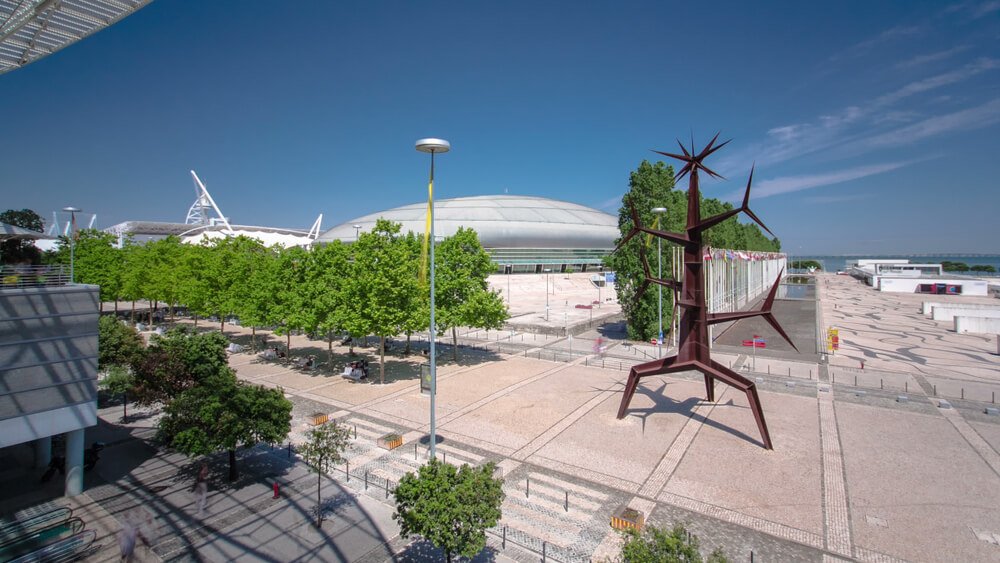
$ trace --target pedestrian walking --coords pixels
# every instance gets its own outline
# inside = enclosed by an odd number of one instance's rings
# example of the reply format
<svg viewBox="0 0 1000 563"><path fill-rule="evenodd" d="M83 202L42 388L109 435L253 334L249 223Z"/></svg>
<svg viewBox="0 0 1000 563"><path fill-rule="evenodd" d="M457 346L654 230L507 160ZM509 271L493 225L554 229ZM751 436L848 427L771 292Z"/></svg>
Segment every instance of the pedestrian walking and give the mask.
<svg viewBox="0 0 1000 563"><path fill-rule="evenodd" d="M208 483L207 483L209 471L206 463L202 463L200 468L195 487L195 493L197 500L197 508L198 506L197 516L199 517L203 516L207 500L207 491Z"/></svg>

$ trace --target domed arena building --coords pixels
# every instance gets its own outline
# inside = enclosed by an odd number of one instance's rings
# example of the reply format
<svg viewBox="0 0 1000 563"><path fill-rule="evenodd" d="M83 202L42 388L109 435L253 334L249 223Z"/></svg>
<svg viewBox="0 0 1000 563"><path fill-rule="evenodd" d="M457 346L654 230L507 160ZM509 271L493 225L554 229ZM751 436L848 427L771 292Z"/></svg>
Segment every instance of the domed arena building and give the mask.
<svg viewBox="0 0 1000 563"><path fill-rule="evenodd" d="M512 195L491 195L435 200L435 234L438 239L452 235L461 227L472 228L477 232L481 243L501 273L538 272L551 268L554 272L601 270L603 258L614 248L614 241L619 235L617 217L582 205L540 197ZM318 237L315 245L340 240L349 244L356 241L360 233L372 230L377 219L382 218L401 224L403 232L424 233L428 204L420 202L362 216L333 227Z"/></svg>

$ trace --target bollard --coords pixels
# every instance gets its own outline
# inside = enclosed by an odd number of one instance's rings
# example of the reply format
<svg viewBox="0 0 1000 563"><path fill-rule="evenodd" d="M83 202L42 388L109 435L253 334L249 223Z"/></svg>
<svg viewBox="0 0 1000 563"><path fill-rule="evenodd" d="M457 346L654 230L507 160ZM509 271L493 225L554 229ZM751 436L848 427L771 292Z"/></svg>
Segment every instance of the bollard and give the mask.
<svg viewBox="0 0 1000 563"><path fill-rule="evenodd" d="M346 476L346 481L349 482L350 480L350 468L349 461L346 461L346 472L345 470Z"/></svg>
<svg viewBox="0 0 1000 563"><path fill-rule="evenodd" d="M354 439L357 439L357 426L358 425L354 424Z"/></svg>
<svg viewBox="0 0 1000 563"><path fill-rule="evenodd" d="M368 490L368 480L369 472L366 470L364 474L364 490Z"/></svg>
<svg viewBox="0 0 1000 563"><path fill-rule="evenodd" d="M564 491L565 495L564 505L564 509L567 513L568 511L568 491Z"/></svg>
<svg viewBox="0 0 1000 563"><path fill-rule="evenodd" d="M414 443L414 460L417 460L417 443Z"/></svg>
<svg viewBox="0 0 1000 563"><path fill-rule="evenodd" d="M291 459L291 454L292 446L290 442L289 442L287 446L287 455L288 459Z"/></svg>
<svg viewBox="0 0 1000 563"><path fill-rule="evenodd" d="M908 392L908 381L905 381L904 384L904 392Z"/></svg>
<svg viewBox="0 0 1000 563"><path fill-rule="evenodd" d="M502 530L502 549L505 550L506 546L506 538L507 526L504 526Z"/></svg>
<svg viewBox="0 0 1000 563"><path fill-rule="evenodd" d="M547 544L544 540L542 546L542 563L546 563L546 550Z"/></svg>
<svg viewBox="0 0 1000 563"><path fill-rule="evenodd" d="M880 380L880 389L884 389L883 379L881 377Z"/></svg>
<svg viewBox="0 0 1000 563"><path fill-rule="evenodd" d="M446 452L442 452L442 458L443 463L447 464L447 457L446 459L447 454Z"/></svg>
<svg viewBox="0 0 1000 563"><path fill-rule="evenodd" d="M388 499L389 493L389 480L390 479L386 478L385 489L385 499Z"/></svg>
<svg viewBox="0 0 1000 563"><path fill-rule="evenodd" d="M754 563L754 553L752 549L750 552L750 563Z"/></svg>
<svg viewBox="0 0 1000 563"><path fill-rule="evenodd" d="M272 499L278 499L280 495L279 494L279 485L277 481L276 480L273 484L273 495Z"/></svg>
<svg viewBox="0 0 1000 563"><path fill-rule="evenodd" d="M934 396L937 396L936 389L936 384L933 385L933 390Z"/></svg>
<svg viewBox="0 0 1000 563"><path fill-rule="evenodd" d="M964 399L964 388L965 387L961 388L961 399L965 400Z"/></svg>
<svg viewBox="0 0 1000 563"><path fill-rule="evenodd" d="M809 379L811 380L812 371L810 368L809 373Z"/></svg>
<svg viewBox="0 0 1000 563"><path fill-rule="evenodd" d="M788 371L788 377L791 377L791 370L789 366Z"/></svg>
<svg viewBox="0 0 1000 563"><path fill-rule="evenodd" d="M526 477L526 498L530 498L530 477Z"/></svg>
<svg viewBox="0 0 1000 563"><path fill-rule="evenodd" d="M857 386L858 384L857 375L855 375L854 378L854 386Z"/></svg>
<svg viewBox="0 0 1000 563"><path fill-rule="evenodd" d="M770 365L768 363L768 368L767 372L769 376L771 373Z"/></svg>

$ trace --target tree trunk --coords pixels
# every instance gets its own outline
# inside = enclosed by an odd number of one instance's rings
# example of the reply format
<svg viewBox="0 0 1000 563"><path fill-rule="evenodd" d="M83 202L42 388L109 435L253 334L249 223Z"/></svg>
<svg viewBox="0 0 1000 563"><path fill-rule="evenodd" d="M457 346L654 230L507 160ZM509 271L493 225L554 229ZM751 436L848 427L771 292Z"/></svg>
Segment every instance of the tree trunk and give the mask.
<svg viewBox="0 0 1000 563"><path fill-rule="evenodd" d="M322 475L320 471L317 471L317 528L322 528L322 515L321 492L321 479Z"/></svg>
<svg viewBox="0 0 1000 563"><path fill-rule="evenodd" d="M451 563L452 561L452 555L451 551L446 551L446 555L447 563Z"/></svg>
<svg viewBox="0 0 1000 563"><path fill-rule="evenodd" d="M123 422L126 423L128 422L127 415L127 391L126 391L122 393L123 397Z"/></svg>
<svg viewBox="0 0 1000 563"><path fill-rule="evenodd" d="M171 303L170 306L169 310L170 314L170 320L172 324L175 320L175 303Z"/></svg>
<svg viewBox="0 0 1000 563"><path fill-rule="evenodd" d="M406 335L406 344L404 352L404 355L409 355L411 352L411 348L410 344L411 338L411 332L407 330Z"/></svg>
<svg viewBox="0 0 1000 563"><path fill-rule="evenodd" d="M220 331L224 336L225 321L225 317L221 315L220 316Z"/></svg>
<svg viewBox="0 0 1000 563"><path fill-rule="evenodd" d="M251 346L251 350L254 354L256 351L256 343L255 339L256 335L256 327L252 325Z"/></svg>
<svg viewBox="0 0 1000 563"><path fill-rule="evenodd" d="M198 320L199 318L197 314L195 314L194 317L194 327L197 328L198 324Z"/></svg>
<svg viewBox="0 0 1000 563"><path fill-rule="evenodd" d="M290 359L291 354L290 339L290 329L286 334L286 347L287 355Z"/></svg>
<svg viewBox="0 0 1000 563"><path fill-rule="evenodd" d="M135 323L135 300L132 300L131 305L131 321L134 326Z"/></svg>
<svg viewBox="0 0 1000 563"><path fill-rule="evenodd" d="M380 383L384 385L384 376L385 368L384 358L385 340L385 336L380 336Z"/></svg>
<svg viewBox="0 0 1000 563"><path fill-rule="evenodd" d="M228 478L230 482L238 480L238 472L236 464L236 454L235 449L231 449L228 451L229 457L229 474Z"/></svg>
<svg viewBox="0 0 1000 563"><path fill-rule="evenodd" d="M99 299L99 314L102 314L103 312L103 300L101 299Z"/></svg>
<svg viewBox="0 0 1000 563"><path fill-rule="evenodd" d="M457 353L457 328L452 326L453 342L453 361L458 362Z"/></svg>
<svg viewBox="0 0 1000 563"><path fill-rule="evenodd" d="M114 312L117 318L118 308L118 299L116 296L114 304Z"/></svg>
<svg viewBox="0 0 1000 563"><path fill-rule="evenodd" d="M331 372L333 369L333 364L332 341L334 336L332 331L328 331L327 339L328 341L328 368Z"/></svg>

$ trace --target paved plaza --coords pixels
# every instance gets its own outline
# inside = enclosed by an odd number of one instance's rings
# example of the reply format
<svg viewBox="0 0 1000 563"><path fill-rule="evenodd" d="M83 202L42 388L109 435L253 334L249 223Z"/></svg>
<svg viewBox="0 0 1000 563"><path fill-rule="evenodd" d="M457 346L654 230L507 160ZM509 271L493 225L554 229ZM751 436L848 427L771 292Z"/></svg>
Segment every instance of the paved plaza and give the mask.
<svg viewBox="0 0 1000 563"><path fill-rule="evenodd" d="M438 454L451 464L498 462L506 494L501 525L492 531L484 560L539 561L542 552L555 561L588 561L616 555L620 540L608 521L622 505L638 509L655 525L683 523L699 538L705 553L720 546L731 559L829 561L990 561L1000 556L1000 416L987 414L993 391L1000 391L1000 366L995 339L955 334L949 327L922 317L917 296L878 293L848 276L819 275L817 301L787 303L775 310L800 349L759 350L756 358L729 342L734 334L757 329L736 325L719 335L715 358L756 379L775 450L764 450L744 395L720 384L716 403L703 402L704 384L696 373L645 378L623 421L615 418L628 367L656 356L656 347L618 340L620 327L607 325L568 336L520 331L462 331L456 362L450 346L442 346L438 375ZM213 513L202 527L191 515L192 462L174 454L158 453L145 441L155 418L102 429L138 435L107 450L104 478L85 494L118 521L140 505L163 507L155 516L162 530L147 556L172 560L432 560L440 555L400 537L391 517L393 484L426 461L430 401L419 392L418 373L426 344L415 336L409 356L397 340L386 358L386 384L378 384L377 349L335 345L329 358L326 342L293 336L291 356L316 355L324 364L312 371L242 353L229 358L241 379L283 389L294 405L292 443L302 442L310 414L326 413L352 430L348 460L323 486L335 521L322 536L307 523L315 500L315 478L282 447L262 447L244 454L245 478L236 488L216 483ZM358 356L373 362L370 381L352 382L338 376L346 362ZM839 328L842 348L825 362L816 336L829 325ZM144 463L117 468L116 453L137 448ZM379 436L402 433L405 444L391 452L376 446ZM249 329L227 326L227 337L247 343ZM272 501L269 492L274 479L282 483L288 495ZM609 345L602 357L594 353L598 337Z"/></svg>

